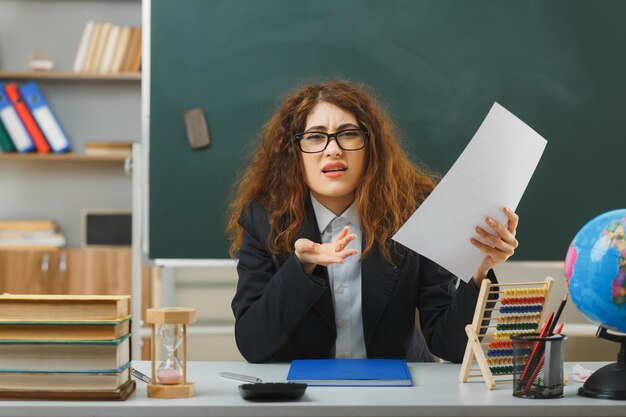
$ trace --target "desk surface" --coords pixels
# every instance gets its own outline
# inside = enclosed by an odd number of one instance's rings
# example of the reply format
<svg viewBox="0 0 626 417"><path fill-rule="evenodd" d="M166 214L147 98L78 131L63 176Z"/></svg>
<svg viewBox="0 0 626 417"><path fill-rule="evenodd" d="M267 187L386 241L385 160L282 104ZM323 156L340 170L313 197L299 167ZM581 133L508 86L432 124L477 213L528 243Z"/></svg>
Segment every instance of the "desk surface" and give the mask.
<svg viewBox="0 0 626 417"><path fill-rule="evenodd" d="M137 381L137 391L127 400L122 402L0 401L0 416L38 416L47 417L58 416L139 417L244 416L361 416L548 416L552 417L581 415L594 416L626 416L626 401L599 400L576 396L576 391L582 385L572 381L566 386L564 398L545 400L513 398L511 384L499 384L495 390L488 390L482 380L465 384L457 383L460 365L425 363L409 364L415 385L411 387L308 387L305 396L298 400L289 402L253 403L241 399L237 391L240 382L219 377L217 372L226 371L257 376L266 381L285 381L289 364L262 365L234 362L188 362L189 379L196 384L196 396L192 398L169 400L146 398L146 383ZM137 369L149 374L149 362L142 361L134 363ZM597 370L604 363L582 363L586 369ZM572 364L566 364L566 372L570 381Z"/></svg>

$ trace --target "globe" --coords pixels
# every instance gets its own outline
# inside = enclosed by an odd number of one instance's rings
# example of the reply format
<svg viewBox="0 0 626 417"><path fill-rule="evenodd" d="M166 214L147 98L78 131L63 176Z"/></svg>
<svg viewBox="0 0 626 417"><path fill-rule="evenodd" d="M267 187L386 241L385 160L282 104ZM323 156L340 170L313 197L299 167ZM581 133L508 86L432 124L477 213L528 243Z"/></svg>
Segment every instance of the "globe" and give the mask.
<svg viewBox="0 0 626 417"><path fill-rule="evenodd" d="M575 236L568 249L565 261L565 277L572 301L585 317L594 323L616 331L626 333L626 208L607 212L594 218L584 225Z"/></svg>
<svg viewBox="0 0 626 417"><path fill-rule="evenodd" d="M620 343L621 347L615 363L611 363L595 371L578 390L578 395L595 398L622 400L626 400L626 334L611 333L606 329L626 333L626 208L601 214L584 225L575 236L568 249L565 262L565 277L572 301L589 320L600 326L596 335L600 338Z"/></svg>

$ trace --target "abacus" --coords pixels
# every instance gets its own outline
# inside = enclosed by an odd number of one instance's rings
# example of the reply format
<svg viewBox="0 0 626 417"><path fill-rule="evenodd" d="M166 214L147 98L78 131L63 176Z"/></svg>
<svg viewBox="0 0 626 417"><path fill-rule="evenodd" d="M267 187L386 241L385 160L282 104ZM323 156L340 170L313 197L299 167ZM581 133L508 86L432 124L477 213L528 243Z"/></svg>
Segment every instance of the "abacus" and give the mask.
<svg viewBox="0 0 626 417"><path fill-rule="evenodd" d="M544 313L544 307L548 299L553 282L552 277L547 277L544 281L520 283L499 284L493 284L487 278L482 281L473 321L464 328L468 336L468 340L459 377L461 382L468 382L468 378L476 378L483 377L488 389L494 389L497 383L511 383L513 371L513 350L510 336L514 334L537 332ZM491 317L485 317L485 312L491 312ZM492 295L497 295L498 299L489 299Z"/></svg>

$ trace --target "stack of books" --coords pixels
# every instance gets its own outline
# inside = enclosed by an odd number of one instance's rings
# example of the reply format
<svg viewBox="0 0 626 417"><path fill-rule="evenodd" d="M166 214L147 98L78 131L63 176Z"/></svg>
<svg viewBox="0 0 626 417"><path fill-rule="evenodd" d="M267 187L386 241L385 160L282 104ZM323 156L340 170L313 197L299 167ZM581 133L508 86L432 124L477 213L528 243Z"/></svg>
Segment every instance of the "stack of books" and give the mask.
<svg viewBox="0 0 626 417"><path fill-rule="evenodd" d="M0 398L63 399L100 399L124 400L135 390L135 382L131 379L130 360L130 296L15 295L0 295Z"/></svg>
<svg viewBox="0 0 626 417"><path fill-rule="evenodd" d="M23 153L35 151L41 154L69 152L71 148L70 142L35 81L31 81L19 86L15 83L10 83L5 86L0 82L0 149L3 153L16 152Z"/></svg>
<svg viewBox="0 0 626 417"><path fill-rule="evenodd" d="M0 220L0 249L55 249L65 246L66 242L65 236L58 232L56 223L52 220Z"/></svg>
<svg viewBox="0 0 626 417"><path fill-rule="evenodd" d="M73 71L77 73L102 74L137 73L141 70L142 33L140 27L115 25L109 22L96 22L89 20L86 24L83 31L73 65Z"/></svg>

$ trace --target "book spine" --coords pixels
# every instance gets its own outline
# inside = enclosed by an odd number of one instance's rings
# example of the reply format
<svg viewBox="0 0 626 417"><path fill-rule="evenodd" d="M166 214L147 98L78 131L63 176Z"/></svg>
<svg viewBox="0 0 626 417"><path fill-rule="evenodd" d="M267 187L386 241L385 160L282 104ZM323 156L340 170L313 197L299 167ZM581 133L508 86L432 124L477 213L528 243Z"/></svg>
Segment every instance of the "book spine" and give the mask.
<svg viewBox="0 0 626 417"><path fill-rule="evenodd" d="M130 37L131 30L131 26L123 26L120 30L119 38L114 57L111 70L112 73L120 73L122 68L123 61L128 45Z"/></svg>
<svg viewBox="0 0 626 417"><path fill-rule="evenodd" d="M94 54L92 65L89 72L94 73L98 73L99 71L104 53L104 51L109 35L112 25L109 21L105 23L103 23Z"/></svg>
<svg viewBox="0 0 626 417"><path fill-rule="evenodd" d="M85 64L87 53L90 43L91 37L93 32L94 24L94 20L89 20L86 24L82 34L77 52L73 66L73 72L81 72Z"/></svg>
<svg viewBox="0 0 626 417"><path fill-rule="evenodd" d="M142 31L141 27L134 28L137 32L136 39L136 43L134 47L132 59L130 65L129 72L140 72L141 68L142 48Z"/></svg>
<svg viewBox="0 0 626 417"><path fill-rule="evenodd" d="M50 152L50 147L34 118L19 93L17 85L15 83L11 83L5 86L6 93L17 112L34 143L38 153L45 154Z"/></svg>
<svg viewBox="0 0 626 417"><path fill-rule="evenodd" d="M56 248L65 246L66 242L65 237L61 234L56 233L54 234L42 234L24 233L19 235L9 236L0 236L0 248L18 248L31 247L29 248L39 247Z"/></svg>
<svg viewBox="0 0 626 417"><path fill-rule="evenodd" d="M103 23L99 22L94 22L94 26L92 32L86 52L85 60L84 64L81 69L81 72L85 73L89 73L93 71L93 65L95 53L102 31Z"/></svg>
<svg viewBox="0 0 626 417"><path fill-rule="evenodd" d="M67 152L72 148L69 140L51 110L45 98L35 82L31 81L20 88L23 97L26 104L32 113L33 116L43 131L52 148L55 153Z"/></svg>
<svg viewBox="0 0 626 417"><path fill-rule="evenodd" d="M14 152L15 148L12 141L11 140L9 135L4 126L0 118L0 149L5 153Z"/></svg>
<svg viewBox="0 0 626 417"><path fill-rule="evenodd" d="M67 321L82 320L114 320L127 317L130 313L130 296L107 296L103 298L96 297L92 298L65 296L60 297L56 296L38 295L15 296L8 294L0 295L0 316L5 320L41 320L43 316L47 320Z"/></svg>
<svg viewBox="0 0 626 417"><path fill-rule="evenodd" d="M56 223L52 220L0 220L0 231L5 230L33 231L52 231L56 230Z"/></svg>
<svg viewBox="0 0 626 417"><path fill-rule="evenodd" d="M17 151L21 153L29 152L34 150L35 146L26 129L22 123L15 109L12 105L8 97L4 91L4 86L0 82L0 117Z"/></svg>
<svg viewBox="0 0 626 417"><path fill-rule="evenodd" d="M113 60L115 49L117 45L120 29L120 27L116 25L113 25L110 30L107 40L106 39L103 55L100 66L98 72L102 74L110 73L112 68Z"/></svg>
<svg viewBox="0 0 626 417"><path fill-rule="evenodd" d="M119 372L126 368L130 360L130 349L129 334L122 338L108 341L0 341L0 372L44 371L49 372L97 372L110 373Z"/></svg>
<svg viewBox="0 0 626 417"><path fill-rule="evenodd" d="M128 45L126 49L121 68L121 72L130 72L133 64L133 59L137 45L138 40L138 36L140 36L140 30L136 27L131 27L129 36Z"/></svg>

